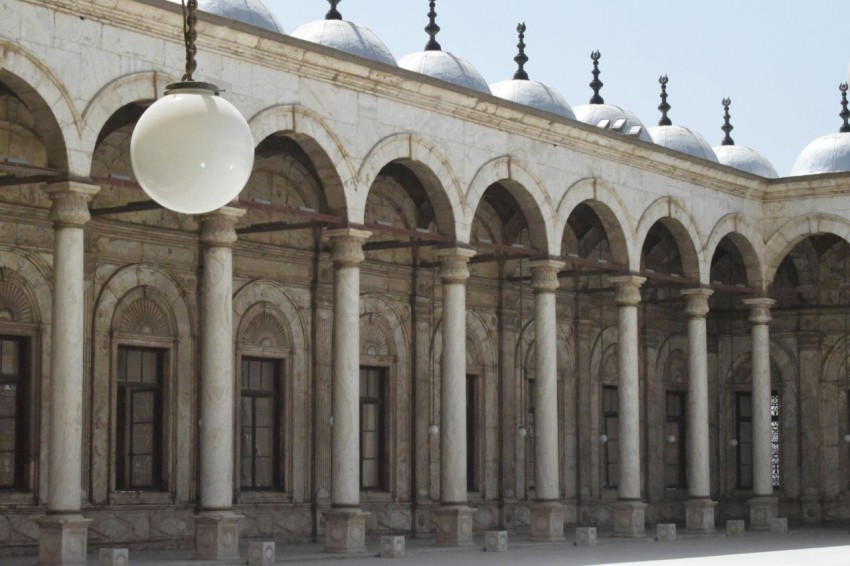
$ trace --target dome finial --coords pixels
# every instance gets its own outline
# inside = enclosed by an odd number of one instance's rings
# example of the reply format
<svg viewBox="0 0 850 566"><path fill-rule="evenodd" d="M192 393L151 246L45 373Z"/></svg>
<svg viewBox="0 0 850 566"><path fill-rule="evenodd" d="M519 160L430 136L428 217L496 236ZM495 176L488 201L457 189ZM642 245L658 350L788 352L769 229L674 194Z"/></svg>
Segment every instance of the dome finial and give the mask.
<svg viewBox="0 0 850 566"><path fill-rule="evenodd" d="M601 59L601 54L598 50L591 53L591 58L593 61L593 69L592 73L594 78L590 85L594 92L593 96L590 100L590 104L604 104L604 100L599 93L604 83L598 79L600 72L598 64L600 57Z"/></svg>
<svg viewBox="0 0 850 566"><path fill-rule="evenodd" d="M848 98L847 100L848 83L842 83L839 88L842 94L842 110L839 115L843 120L844 124L840 127L839 133L846 133L850 132L850 123L847 122L850 120L850 110L848 110Z"/></svg>
<svg viewBox="0 0 850 566"><path fill-rule="evenodd" d="M436 23L436 18L437 14L435 10L436 1L432 0L429 2L430 10L428 14L429 20L429 24L424 28L426 32L430 37L428 43L426 44L425 51L441 51L441 46L436 40L436 36L439 32L440 28Z"/></svg>
<svg viewBox="0 0 850 566"><path fill-rule="evenodd" d="M731 99L727 97L722 100L722 104L724 108L724 125L720 128L725 134L720 146L730 146L735 145L733 140L730 135L731 131L735 128L731 124L730 120L731 118L729 111L731 104Z"/></svg>
<svg viewBox="0 0 850 566"><path fill-rule="evenodd" d="M661 92L660 96L662 101L658 108L661 112L662 116L658 123L659 126L671 126L672 122L667 115L671 108L670 104L667 101L666 84L667 86L668 80L667 74L659 77L659 83L661 86Z"/></svg>
<svg viewBox="0 0 850 566"><path fill-rule="evenodd" d="M343 20L341 13L337 10L337 6L341 0L327 0L331 6L330 10L327 13L325 17L326 20Z"/></svg>
<svg viewBox="0 0 850 566"><path fill-rule="evenodd" d="M524 36L526 29L526 24L523 22L517 25L517 29L519 40L517 45L518 49L518 54L514 57L514 61L518 64L518 68L513 77L514 80L529 80L528 73L524 70L524 66L529 60L525 53L526 44L524 42Z"/></svg>

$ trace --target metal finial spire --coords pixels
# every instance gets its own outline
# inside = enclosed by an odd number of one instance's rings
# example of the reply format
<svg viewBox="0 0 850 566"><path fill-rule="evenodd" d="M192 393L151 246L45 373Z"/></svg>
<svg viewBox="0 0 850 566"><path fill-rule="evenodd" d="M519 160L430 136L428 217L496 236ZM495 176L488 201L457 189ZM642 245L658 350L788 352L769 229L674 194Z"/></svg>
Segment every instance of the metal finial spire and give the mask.
<svg viewBox="0 0 850 566"><path fill-rule="evenodd" d="M343 20L341 13L337 10L337 6L341 0L327 0L331 6L330 10L327 13L325 17L326 20Z"/></svg>
<svg viewBox="0 0 850 566"><path fill-rule="evenodd" d="M514 80L529 80L528 73L524 70L524 66L529 60L525 53L524 35L526 30L526 24L523 22L518 24L517 29L519 41L517 45L518 49L518 54L514 57L514 61L518 64L518 68L513 77Z"/></svg>
<svg viewBox="0 0 850 566"><path fill-rule="evenodd" d="M732 126L730 121L731 117L729 110L731 103L731 99L727 97L722 100L723 108L724 106L724 125L720 128L725 134L724 138L721 143L722 146L730 145L734 145L734 141L731 137L730 134L734 127Z"/></svg>
<svg viewBox="0 0 850 566"><path fill-rule="evenodd" d="M661 92L660 96L662 101L658 108L661 112L662 116L658 123L659 126L671 126L672 122L667 115L671 108L671 107L667 100L666 86L668 82L668 78L666 74L659 77L659 83L661 86Z"/></svg>
<svg viewBox="0 0 850 566"><path fill-rule="evenodd" d="M425 51L441 51L441 46L436 40L436 36L439 32L440 28L436 23L436 18L437 14L435 10L436 1L432 0L429 2L430 10L428 14L429 20L429 24L424 28L426 32L430 37L428 43L426 44Z"/></svg>
<svg viewBox="0 0 850 566"><path fill-rule="evenodd" d="M843 119L844 123L839 130L840 133L846 133L850 132L850 123L847 122L850 120L850 110L848 110L848 98L847 100L848 83L842 83L839 88L842 94L842 112L838 115Z"/></svg>
<svg viewBox="0 0 850 566"><path fill-rule="evenodd" d="M604 83L598 79L600 72L598 64L600 57L601 59L601 54L598 50L591 53L591 58L593 61L593 69L592 73L594 78L590 85L594 92L593 96L590 100L590 104L604 104L604 99L600 96L599 92Z"/></svg>

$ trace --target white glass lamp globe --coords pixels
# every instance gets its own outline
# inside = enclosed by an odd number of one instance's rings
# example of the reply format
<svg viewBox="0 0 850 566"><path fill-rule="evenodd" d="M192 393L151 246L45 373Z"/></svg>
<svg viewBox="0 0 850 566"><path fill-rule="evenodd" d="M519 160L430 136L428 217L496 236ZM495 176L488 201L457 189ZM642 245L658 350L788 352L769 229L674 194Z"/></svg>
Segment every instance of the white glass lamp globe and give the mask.
<svg viewBox="0 0 850 566"><path fill-rule="evenodd" d="M169 210L189 214L200 214L216 210L233 200L245 186L251 174L254 158L254 143L247 121L233 105L219 96L217 86L199 82L180 82L168 85L163 97L146 110L136 125L132 135L130 151L133 170L137 181L150 198Z"/></svg>

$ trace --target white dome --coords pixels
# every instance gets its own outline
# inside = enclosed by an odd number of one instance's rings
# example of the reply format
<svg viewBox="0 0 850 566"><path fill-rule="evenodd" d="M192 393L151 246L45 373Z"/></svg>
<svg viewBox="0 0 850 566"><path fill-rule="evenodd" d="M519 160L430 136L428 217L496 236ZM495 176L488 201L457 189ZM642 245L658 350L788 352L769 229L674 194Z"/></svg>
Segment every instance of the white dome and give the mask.
<svg viewBox="0 0 850 566"><path fill-rule="evenodd" d="M368 28L349 21L341 20L326 19L305 24L294 31L291 35L297 38L330 47L357 56L381 62L393 66L397 66L397 62L392 54L382 41Z"/></svg>
<svg viewBox="0 0 850 566"><path fill-rule="evenodd" d="M827 173L850 172L850 133L836 133L819 137L808 145L799 155L791 171L791 176Z"/></svg>
<svg viewBox="0 0 850 566"><path fill-rule="evenodd" d="M401 59L398 63L399 67L464 87L490 94L490 89L481 74L467 61L448 52L433 50L410 54Z"/></svg>
<svg viewBox="0 0 850 566"><path fill-rule="evenodd" d="M557 91L537 81L527 80L519 80L513 79L491 84L489 87L493 95L511 101L572 119L576 118L574 113L565 100Z"/></svg>
<svg viewBox="0 0 850 566"><path fill-rule="evenodd" d="M262 0L198 0L198 7L201 11L213 14L278 33L284 33L283 29L275 17ZM170 0L179 4L181 0Z"/></svg>
<svg viewBox="0 0 850 566"><path fill-rule="evenodd" d="M735 145L723 145L712 148L715 154L719 163L756 175L767 178L777 178L778 174L773 166L762 154L757 151L745 146Z"/></svg>
<svg viewBox="0 0 850 566"><path fill-rule="evenodd" d="M640 131L637 137L642 140L651 143L653 140L647 130L634 113L615 105L607 104L585 104L573 108L576 119L584 123L594 126L599 126L600 122L604 120L609 120L608 128L614 125L618 120L622 119L626 120L623 127L617 130L627 135L633 127L640 126Z"/></svg>
<svg viewBox="0 0 850 566"><path fill-rule="evenodd" d="M655 143L663 147L684 153L714 162L719 162L712 148L702 135L685 127L673 125L667 126L657 126L650 129L649 133Z"/></svg>

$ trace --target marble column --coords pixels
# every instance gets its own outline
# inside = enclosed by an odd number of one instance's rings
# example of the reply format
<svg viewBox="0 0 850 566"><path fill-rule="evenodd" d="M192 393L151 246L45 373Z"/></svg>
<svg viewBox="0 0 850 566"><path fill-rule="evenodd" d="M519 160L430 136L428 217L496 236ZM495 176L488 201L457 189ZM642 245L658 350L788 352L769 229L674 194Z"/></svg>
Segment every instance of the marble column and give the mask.
<svg viewBox="0 0 850 566"><path fill-rule="evenodd" d="M750 528L757 530L770 530L771 520L777 516L778 498L773 496L772 466L771 459L771 394L769 324L771 317L770 309L776 301L766 298L755 298L742 301L750 308L750 321L752 325L752 370L753 454L753 498L749 501L750 513Z"/></svg>
<svg viewBox="0 0 850 566"><path fill-rule="evenodd" d="M711 500L710 473L709 412L707 335L706 316L709 311L708 300L714 291L704 288L697 288L681 291L686 301L685 311L688 321L688 370L689 380L687 418L687 476L689 500L685 503L686 511L686 529L695 532L713 532L715 524L714 510L717 503Z"/></svg>
<svg viewBox="0 0 850 566"><path fill-rule="evenodd" d="M80 514L82 493L81 486L82 462L84 339L84 226L90 218L88 202L101 188L74 182L50 184L46 190L52 202L50 214L54 229L53 281L54 289L51 322L51 368L49 402L50 409L48 455L48 496L47 515L38 521L40 532L38 563L43 566L81 566L87 563L87 537L90 520Z"/></svg>
<svg viewBox="0 0 850 566"><path fill-rule="evenodd" d="M821 472L822 452L834 448L821 440L824 438L821 420L824 414L828 414L828 410L822 405L821 376L821 336L819 332L798 333L797 340L799 355L800 395L801 399L800 404L802 464L802 492L801 497L802 519L804 523L816 524L822 522L821 497L826 488L822 483ZM834 399L834 406L837 406L839 397L836 384L827 383L825 399ZM806 328L806 322L810 322L810 327L816 327L816 321L804 318L801 322L801 327ZM831 435L834 442L840 440Z"/></svg>
<svg viewBox="0 0 850 566"><path fill-rule="evenodd" d="M435 253L440 263L439 275L442 285L443 303L441 377L441 414L440 443L441 449L440 506L432 512L432 531L437 545L448 546L472 546L472 522L474 510L468 507L467 487L466 402L466 282L469 278L468 261L476 252L463 248L438 249Z"/></svg>
<svg viewBox="0 0 850 566"><path fill-rule="evenodd" d="M531 262L532 284L535 295L535 358L536 366L534 392L535 419L534 423L535 477L535 501L531 508L531 541L555 541L564 539L564 508L560 500L559 470L557 386L557 320L555 292L559 286L558 271L564 266L563 262L552 260Z"/></svg>
<svg viewBox="0 0 850 566"><path fill-rule="evenodd" d="M200 427L199 435L200 451L200 509L195 518L195 558L201 560L227 560L238 559L238 524L240 516L232 512L234 485L233 479L234 445L234 348L232 322L232 246L236 239L236 223L246 212L240 209L225 207L201 217L201 241L204 247L201 345L200 405L199 409Z"/></svg>
<svg viewBox="0 0 850 566"><path fill-rule="evenodd" d="M638 305L641 299L640 287L646 278L632 275L609 277L609 281L615 288L615 301L618 307L618 368L619 436L619 472L618 501L614 506L614 532L616 536L629 537L643 537L645 530L645 512L646 504L641 501L641 465L639 359L638 348Z"/></svg>
<svg viewBox="0 0 850 566"><path fill-rule="evenodd" d="M360 403L359 399L360 383L360 264L365 260L363 245L371 232L349 228L328 231L332 244L332 258L334 266L334 298L332 382L332 423L331 510L325 514L326 527L324 552L340 554L365 552L366 515L360 508Z"/></svg>

